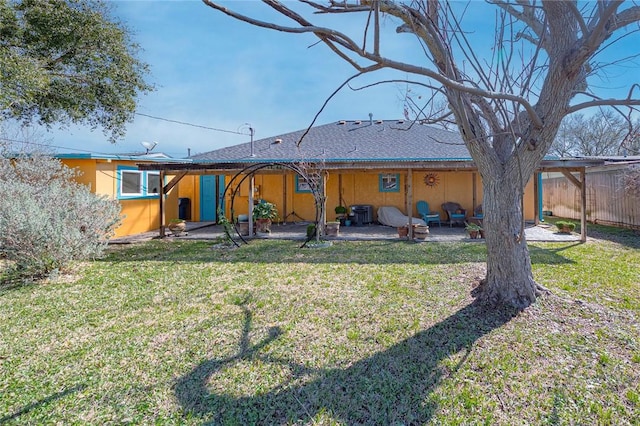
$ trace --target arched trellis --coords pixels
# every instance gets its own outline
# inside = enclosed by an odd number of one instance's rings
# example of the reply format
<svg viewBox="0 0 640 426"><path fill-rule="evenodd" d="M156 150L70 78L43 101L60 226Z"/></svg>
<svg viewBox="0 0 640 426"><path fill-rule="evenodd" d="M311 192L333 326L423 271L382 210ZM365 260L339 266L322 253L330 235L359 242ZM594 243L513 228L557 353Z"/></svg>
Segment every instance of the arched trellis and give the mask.
<svg viewBox="0 0 640 426"><path fill-rule="evenodd" d="M314 238L319 231L322 232L322 228L320 224L324 207L324 192L323 177L312 178L307 171L312 168L313 163L296 163L298 164L270 162L268 163L258 163L247 166L235 174L227 184L217 207L218 212L223 212L223 201L226 199L227 193L231 193L230 211L231 215L231 220L229 221L233 226L235 232L243 243L247 244L246 239L242 236L238 228L234 211L235 198L241 185L245 180L254 176L259 171L271 167L277 167L283 169L287 169L296 173L306 180L309 184L314 200L316 213L315 222L315 232L311 235L307 235L305 242L301 246L301 248ZM228 227L224 227L225 235L237 246L240 245L230 236ZM249 216L249 220L254 219Z"/></svg>

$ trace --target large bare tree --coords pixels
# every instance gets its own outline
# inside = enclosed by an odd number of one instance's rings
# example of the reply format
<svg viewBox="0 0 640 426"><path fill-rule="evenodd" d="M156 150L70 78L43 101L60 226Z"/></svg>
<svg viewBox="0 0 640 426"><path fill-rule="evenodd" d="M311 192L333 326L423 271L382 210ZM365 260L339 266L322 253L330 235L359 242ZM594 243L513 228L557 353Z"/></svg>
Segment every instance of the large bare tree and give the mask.
<svg viewBox="0 0 640 426"><path fill-rule="evenodd" d="M478 292L480 299L489 304L505 303L522 309L534 302L541 289L534 280L527 245L523 235L523 192L526 184L549 149L564 117L589 107L640 105L638 85L634 84L618 99L600 96L588 86L589 77L602 69L604 64L595 60L601 52L610 48L626 36L635 36L640 18L640 7L633 3L605 0L595 2L518 0L492 0L482 6L495 9L495 34L484 53L472 46L472 39L481 28L464 28L468 8L478 5L424 0L402 1L380 0L360 1L336 0L319 2L308 0L285 4L274 0L262 1L291 21L287 24L268 22L231 10L218 2L202 0L209 7L250 24L283 32L312 34L362 74L374 72L383 68L397 70L405 80L407 74L416 76L416 82L443 95L482 177L484 194L484 225L487 231L487 274ZM384 50L385 37L394 36L383 31L383 19L385 24L396 20L396 34L415 37L420 44L412 61L394 59L392 49ZM365 14L359 41L339 29L338 21L325 19L330 14L358 14ZM610 60L604 65L638 55L640 43L634 43L635 52L625 52L621 58ZM310 19L318 20L333 23L329 26L315 25Z"/></svg>

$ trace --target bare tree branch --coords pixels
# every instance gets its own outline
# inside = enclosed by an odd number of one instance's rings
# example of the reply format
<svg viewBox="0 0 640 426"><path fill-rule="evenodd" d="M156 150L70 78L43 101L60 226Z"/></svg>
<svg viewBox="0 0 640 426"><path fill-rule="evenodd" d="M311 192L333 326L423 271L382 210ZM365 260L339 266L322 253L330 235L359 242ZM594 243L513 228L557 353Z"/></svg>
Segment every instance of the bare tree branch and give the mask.
<svg viewBox="0 0 640 426"><path fill-rule="evenodd" d="M573 14L578 24L583 35L583 36L588 34L589 32L587 25L584 20L581 13L578 9L576 3L572 2L565 2L567 3L569 8Z"/></svg>
<svg viewBox="0 0 640 426"><path fill-rule="evenodd" d="M601 11L597 25L593 29L590 33L586 33L583 37L585 40L584 44L590 52L594 52L602 42L609 37L612 33L611 27L612 25L611 19L620 5L623 3L622 0L615 0Z"/></svg>
<svg viewBox="0 0 640 426"><path fill-rule="evenodd" d="M610 33L611 33L629 25L640 21L640 6L633 6L618 13L615 18L611 20L610 25L608 29Z"/></svg>
<svg viewBox="0 0 640 426"><path fill-rule="evenodd" d="M636 83L631 86L631 87L626 98L622 99L602 99L592 94L583 92L582 94L592 97L595 100L580 103L569 107L567 110L567 114L571 114L583 109L605 106L635 106L640 105L640 99L638 98L634 99L632 96L635 89L640 90L640 84Z"/></svg>
<svg viewBox="0 0 640 426"><path fill-rule="evenodd" d="M543 22L535 16L535 12L536 6L535 6L527 1L517 1L522 7L522 11L518 11L512 4L507 1L501 0L488 0L488 2L497 6L504 10L518 20L523 22L534 32L537 37L537 40L533 41L534 39L528 35L522 34L523 38L531 39L533 44L538 44L538 41L545 38L545 26Z"/></svg>
<svg viewBox="0 0 640 426"><path fill-rule="evenodd" d="M210 0L201 0L208 6L236 19L246 22L255 26L287 33L314 33L333 50L333 51L359 71L363 69L362 67L341 51L335 47L334 42L354 52L359 49L355 42L345 35L336 31L326 28L313 26L293 11L279 3L268 0L263 1L280 12L284 15L300 23L303 27L290 27L278 25L270 22L261 21L238 13L216 3Z"/></svg>

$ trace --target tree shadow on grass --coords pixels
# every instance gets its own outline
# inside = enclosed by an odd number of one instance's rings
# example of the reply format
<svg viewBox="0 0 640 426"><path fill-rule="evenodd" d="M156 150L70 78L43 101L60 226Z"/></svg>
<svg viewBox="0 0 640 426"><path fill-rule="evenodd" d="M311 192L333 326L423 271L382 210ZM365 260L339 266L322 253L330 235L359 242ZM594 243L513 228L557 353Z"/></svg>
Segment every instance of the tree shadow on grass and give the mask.
<svg viewBox="0 0 640 426"><path fill-rule="evenodd" d="M0 425L10 421L15 420L19 417L30 412L31 411L46 405L53 401L67 396L74 393L79 392L85 389L87 385L81 384L60 392L55 393L51 395L29 404L11 414L9 414L0 418Z"/></svg>
<svg viewBox="0 0 640 426"><path fill-rule="evenodd" d="M574 242L574 243L563 245L560 247L553 248L536 246L529 245L529 251L532 263L537 264L544 264L548 265L561 264L571 264L576 262L561 255L560 252L574 248L583 244L582 242Z"/></svg>
<svg viewBox="0 0 640 426"><path fill-rule="evenodd" d="M280 360L260 353L265 346L280 336L281 330L273 327L264 339L254 345L250 344L248 336L251 328L251 312L245 308L245 321L237 354L228 358L206 360L176 382L175 393L186 414L202 416L214 424L281 424L309 421L321 413L345 424L422 424L432 418L438 406L429 398L446 373L439 364L442 360L461 351L469 352L479 338L508 322L517 312L504 309L488 310L473 302L428 329L402 341L386 350L356 362L347 368L313 370L289 360ZM235 362L277 363L288 368L293 377L289 382L269 391L248 396L235 396L229 393L211 393L208 386L220 371L233 367ZM303 384L301 378L307 379Z"/></svg>

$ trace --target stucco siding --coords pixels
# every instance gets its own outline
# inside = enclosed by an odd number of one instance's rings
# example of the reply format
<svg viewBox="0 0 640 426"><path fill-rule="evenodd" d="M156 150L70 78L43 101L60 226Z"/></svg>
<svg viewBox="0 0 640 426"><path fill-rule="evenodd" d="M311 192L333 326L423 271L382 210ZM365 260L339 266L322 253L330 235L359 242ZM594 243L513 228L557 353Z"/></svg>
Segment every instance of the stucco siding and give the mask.
<svg viewBox="0 0 640 426"><path fill-rule="evenodd" d="M374 206L374 220L377 220L377 209L382 206L394 206L406 213L408 171L403 170L366 171L343 170L329 172L326 181L326 208L327 220L333 220L335 216L335 207L339 205L349 206L366 204ZM440 213L444 221L446 214L441 208L442 203L452 201L460 203L471 216L475 207L483 202L482 180L477 172L458 171L436 172L438 183L431 187L424 183L425 174L433 172L425 170L412 170L412 216L418 216L416 206L417 201L424 200L428 202L431 209ZM315 210L314 199L311 193L296 192L296 178L293 172L286 171L282 173L255 174L256 193L254 199L262 199L276 204L280 219L290 222L303 220L312 222L315 218ZM199 176L187 176L179 183L179 196L191 198L192 220L199 221ZM249 187L249 178L241 184L234 201L234 216L248 213ZM534 189L531 179L525 190L525 219L532 222L535 218ZM383 192L380 188L380 173L399 174L399 191ZM230 217L231 197L230 191L225 198L226 209L225 214ZM225 176L227 184L234 175L230 174Z"/></svg>

